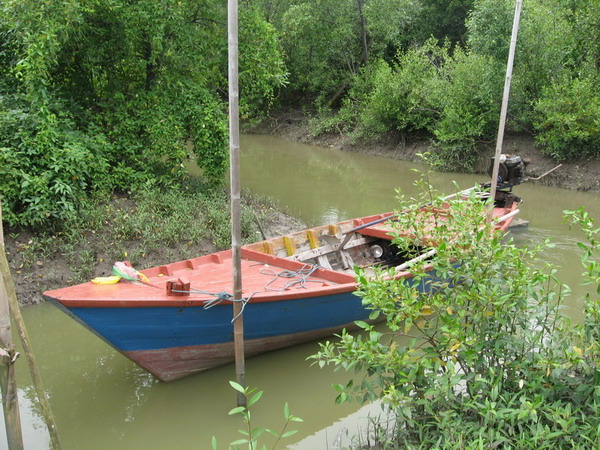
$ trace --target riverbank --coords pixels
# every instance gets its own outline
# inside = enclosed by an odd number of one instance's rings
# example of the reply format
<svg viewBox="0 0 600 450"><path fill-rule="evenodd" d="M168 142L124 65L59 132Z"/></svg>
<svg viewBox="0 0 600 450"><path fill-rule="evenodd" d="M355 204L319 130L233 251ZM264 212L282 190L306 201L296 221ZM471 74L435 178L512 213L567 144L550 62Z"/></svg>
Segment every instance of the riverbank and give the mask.
<svg viewBox="0 0 600 450"><path fill-rule="evenodd" d="M399 133L390 133L375 140L364 142L353 142L348 136L341 133L332 133L315 136L311 132L308 116L301 111L279 111L259 125L248 130L248 132L259 134L270 134L295 142L375 155L410 161L421 161L419 154L429 151L430 143L428 137L407 137ZM600 158L586 158L562 163L562 167L541 179L536 183L567 189L600 193ZM522 134L505 136L502 152L520 155L532 159L526 174L532 178L537 178L561 163L541 152L531 135ZM476 173L485 173L495 152L495 142L479 143L479 153L475 168Z"/></svg>
<svg viewBox="0 0 600 450"><path fill-rule="evenodd" d="M146 191L133 194L129 197L113 197L87 206L73 222L65 225L62 230L54 233L33 233L27 230L5 229L5 245L15 287L20 304L24 306L43 302L43 291L87 281L95 277L111 275L113 262L128 260L139 270L208 254L230 247L228 196L226 192L210 193L194 190L180 192L166 192ZM244 193L242 200L242 238L244 243L254 242L262 239L262 233L269 237L304 228L304 224L279 209L267 199Z"/></svg>

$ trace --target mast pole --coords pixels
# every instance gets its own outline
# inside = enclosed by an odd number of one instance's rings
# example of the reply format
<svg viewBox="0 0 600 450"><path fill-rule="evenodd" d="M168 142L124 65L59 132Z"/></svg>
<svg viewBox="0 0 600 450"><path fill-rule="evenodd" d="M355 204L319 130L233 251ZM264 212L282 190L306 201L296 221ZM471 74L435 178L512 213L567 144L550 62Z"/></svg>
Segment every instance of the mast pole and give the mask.
<svg viewBox="0 0 600 450"><path fill-rule="evenodd" d="M509 51L501 111L497 137L490 191L490 198L494 201L497 188L500 158L502 152L503 140L508 107L514 60L522 4L522 0L516 0L515 10Z"/></svg>
<svg viewBox="0 0 600 450"><path fill-rule="evenodd" d="M0 387L2 395L2 400L8 448L12 450L15 449L23 449L23 442L15 374L14 360L15 356L15 348L12 342L10 313L8 293L4 283L4 277L0 272L0 350L1 354L0 371ZM4 239L2 223L2 206L0 201L0 252L4 252Z"/></svg>
<svg viewBox="0 0 600 450"><path fill-rule="evenodd" d="M2 317L2 344L7 345L6 333L10 331L10 318L5 316L7 312L7 306L14 322L25 354L43 418L46 424L51 442L52 449L58 450L62 448L54 418L51 411L49 401L43 386L41 378L18 301L7 257L2 234L0 234L0 299L2 303L0 310ZM5 415L8 441L10 450L23 448L22 437L19 420L16 385L12 388L10 383L8 389L2 391L3 397L3 402L11 403L10 409L17 408L10 418ZM14 348L11 344L5 348L0 360L2 365L6 364L8 373L2 377L4 382L14 383L13 365L15 358ZM0 231L1 233L2 211L0 202ZM8 329L5 327L8 321Z"/></svg>
<svg viewBox="0 0 600 450"><path fill-rule="evenodd" d="M232 232L233 296L234 332L234 346L236 375L237 383L245 388L244 326L243 326L241 255L240 190L240 156L239 133L239 105L238 64L238 0L228 0L228 54L229 62L228 66L229 86L229 133L230 167L231 214ZM246 397L238 391L237 398L237 406L246 406Z"/></svg>

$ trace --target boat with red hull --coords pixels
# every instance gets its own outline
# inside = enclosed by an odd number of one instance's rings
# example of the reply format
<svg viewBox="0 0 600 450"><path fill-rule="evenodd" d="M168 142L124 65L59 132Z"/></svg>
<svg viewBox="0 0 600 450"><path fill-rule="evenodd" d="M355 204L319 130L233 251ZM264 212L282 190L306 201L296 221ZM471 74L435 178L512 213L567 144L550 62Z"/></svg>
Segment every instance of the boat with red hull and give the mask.
<svg viewBox="0 0 600 450"><path fill-rule="evenodd" d="M367 320L370 312L354 293L357 287L353 270L354 265L366 268L376 266L396 267L396 277L411 279L406 263L415 256L399 254L390 236L393 213L388 213L321 226L241 247L244 301L244 352L248 356L326 337L345 328L351 329L357 320ZM46 292L45 297L113 347L162 381L170 381L208 369L229 363L234 360L232 312L232 259L230 250L142 270L148 282L120 282L109 286L90 282ZM498 227L504 230L510 225L520 199L508 193L506 198L492 210ZM446 215L436 214L436 223Z"/></svg>

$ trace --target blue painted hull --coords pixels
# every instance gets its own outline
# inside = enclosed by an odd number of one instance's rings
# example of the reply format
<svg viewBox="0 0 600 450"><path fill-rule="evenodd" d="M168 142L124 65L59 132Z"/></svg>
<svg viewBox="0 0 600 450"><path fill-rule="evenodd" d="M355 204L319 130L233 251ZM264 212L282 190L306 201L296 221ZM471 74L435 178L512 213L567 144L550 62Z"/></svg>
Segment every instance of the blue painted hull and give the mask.
<svg viewBox="0 0 600 450"><path fill-rule="evenodd" d="M233 346L232 304L222 304L206 309L201 306L167 307L148 307L66 308L58 303L61 308L116 349L164 381L169 381L230 362L234 360ZM347 328L355 328L353 321L366 320L371 312L362 305L362 300L351 291L334 295L266 302L249 302L244 311L244 344L247 356L315 340Z"/></svg>

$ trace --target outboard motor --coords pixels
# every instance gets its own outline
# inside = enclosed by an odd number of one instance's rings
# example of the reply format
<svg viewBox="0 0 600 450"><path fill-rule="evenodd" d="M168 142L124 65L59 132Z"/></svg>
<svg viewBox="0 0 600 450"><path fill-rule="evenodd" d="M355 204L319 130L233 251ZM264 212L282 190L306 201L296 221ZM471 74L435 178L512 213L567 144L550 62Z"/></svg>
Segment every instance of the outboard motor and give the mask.
<svg viewBox="0 0 600 450"><path fill-rule="evenodd" d="M526 167L531 161L527 158L522 158L517 155L512 155L502 154L500 157L498 176L499 177L498 182L499 187L505 188L514 186L526 181L525 173ZM488 174L491 178L493 172L494 160L493 156L488 170Z"/></svg>

